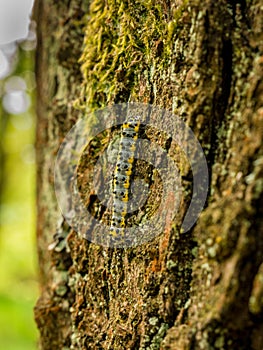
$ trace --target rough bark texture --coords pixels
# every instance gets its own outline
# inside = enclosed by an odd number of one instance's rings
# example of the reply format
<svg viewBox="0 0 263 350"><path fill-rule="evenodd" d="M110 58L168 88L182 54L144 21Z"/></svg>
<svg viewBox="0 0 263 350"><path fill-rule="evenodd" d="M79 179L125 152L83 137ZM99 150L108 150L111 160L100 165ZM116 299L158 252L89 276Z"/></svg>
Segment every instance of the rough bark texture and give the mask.
<svg viewBox="0 0 263 350"><path fill-rule="evenodd" d="M262 217L263 163L262 146L263 124L263 38L262 34L263 8L260 0L226 1L222 0L124 1L117 4L112 1L71 0L67 1L39 0L37 5L38 37L37 64L38 102L37 150L38 172L38 243L40 266L41 295L35 309L35 316L40 332L41 349L214 349L263 350L263 232ZM59 212L53 186L53 167L58 147L66 134L86 109L127 101L143 102L164 107L186 121L200 141L207 158L210 176L210 186L207 204L194 228L186 234L180 234L180 224L191 198L191 177L187 166L182 166L182 180L185 190L179 217L166 232L147 244L136 248L122 249L103 248L84 239L69 228Z"/></svg>

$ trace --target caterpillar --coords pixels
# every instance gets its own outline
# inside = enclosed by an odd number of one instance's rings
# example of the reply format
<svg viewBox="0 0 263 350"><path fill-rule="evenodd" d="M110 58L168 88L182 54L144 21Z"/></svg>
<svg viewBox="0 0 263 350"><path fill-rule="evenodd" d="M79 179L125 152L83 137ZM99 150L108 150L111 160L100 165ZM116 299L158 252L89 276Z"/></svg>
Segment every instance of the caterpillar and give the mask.
<svg viewBox="0 0 263 350"><path fill-rule="evenodd" d="M130 195L131 179L134 169L134 158L136 147L136 141L138 138L139 130L140 126L139 117L130 117L122 126L121 135L116 165L113 177L113 206L110 227L110 234L114 236L119 235L124 235L124 230L126 226L127 208Z"/></svg>

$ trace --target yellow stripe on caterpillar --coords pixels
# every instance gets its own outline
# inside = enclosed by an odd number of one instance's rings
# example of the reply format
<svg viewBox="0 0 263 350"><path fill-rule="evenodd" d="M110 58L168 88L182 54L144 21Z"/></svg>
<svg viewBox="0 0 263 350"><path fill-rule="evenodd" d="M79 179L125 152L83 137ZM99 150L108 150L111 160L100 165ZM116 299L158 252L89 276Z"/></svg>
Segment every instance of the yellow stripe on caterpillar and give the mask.
<svg viewBox="0 0 263 350"><path fill-rule="evenodd" d="M120 235L124 236L124 230L125 229L121 228L110 227L110 234L115 237Z"/></svg>
<svg viewBox="0 0 263 350"><path fill-rule="evenodd" d="M132 157L127 160L128 162L128 163L132 164L134 162L134 158Z"/></svg>
<svg viewBox="0 0 263 350"><path fill-rule="evenodd" d="M134 132L138 132L139 130L140 123L133 123L135 124L131 123L124 123L122 127L124 129L130 129L136 131Z"/></svg>
<svg viewBox="0 0 263 350"><path fill-rule="evenodd" d="M129 198L128 193L128 191L127 191L122 198L123 203L124 202L128 202Z"/></svg>
<svg viewBox="0 0 263 350"><path fill-rule="evenodd" d="M132 169L131 169L127 171L125 171L125 175L130 176L131 176L132 172Z"/></svg>
<svg viewBox="0 0 263 350"><path fill-rule="evenodd" d="M125 189L129 189L130 187L130 181L127 180L123 185L123 186Z"/></svg>

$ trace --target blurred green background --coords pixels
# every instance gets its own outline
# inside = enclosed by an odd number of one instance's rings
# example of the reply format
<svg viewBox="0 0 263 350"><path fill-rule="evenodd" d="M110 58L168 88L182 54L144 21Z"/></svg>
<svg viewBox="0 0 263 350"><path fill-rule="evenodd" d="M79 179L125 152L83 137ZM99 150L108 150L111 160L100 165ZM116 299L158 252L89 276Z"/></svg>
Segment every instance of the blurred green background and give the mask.
<svg viewBox="0 0 263 350"><path fill-rule="evenodd" d="M35 85L34 68L35 30L34 25L32 21L27 40L22 42L6 44L0 47L0 95L1 99L0 112L1 121L0 130L0 266L1 270L0 287L0 349L9 350L26 350L37 349L37 330L34 322L33 309L38 295L36 243L35 234L35 161L34 143L35 131L35 110L34 103Z"/></svg>

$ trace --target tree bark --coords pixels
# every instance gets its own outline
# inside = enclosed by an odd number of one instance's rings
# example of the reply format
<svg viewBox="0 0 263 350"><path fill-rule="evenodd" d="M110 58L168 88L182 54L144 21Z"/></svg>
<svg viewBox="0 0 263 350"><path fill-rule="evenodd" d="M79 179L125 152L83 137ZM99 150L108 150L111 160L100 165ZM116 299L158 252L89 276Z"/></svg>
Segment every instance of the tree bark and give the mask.
<svg viewBox="0 0 263 350"><path fill-rule="evenodd" d="M263 41L262 33L263 9L260 0L234 1L218 0L126 1L120 2L97 0L72 0L66 1L38 0L36 8L38 27L38 42L36 62L37 90L37 197L38 219L37 229L40 275L41 295L35 308L35 317L40 333L40 349L166 349L214 349L263 350L263 216L262 189L263 160L262 149L263 121ZM58 149L68 131L86 111L128 101L148 103L167 109L190 126L201 144L207 159L210 180L207 203L194 227L186 233L180 233L180 228L191 199L191 175L188 167L179 162L184 193L178 216L161 235L146 244L132 248L108 248L89 242L72 230L60 213L54 191L53 167Z"/></svg>

